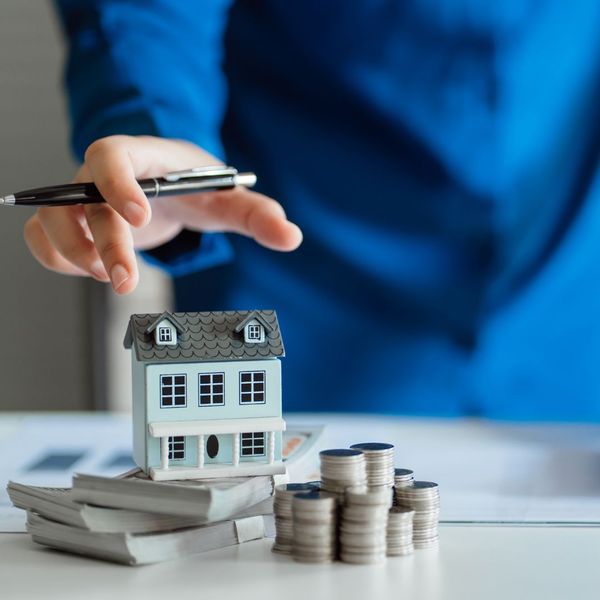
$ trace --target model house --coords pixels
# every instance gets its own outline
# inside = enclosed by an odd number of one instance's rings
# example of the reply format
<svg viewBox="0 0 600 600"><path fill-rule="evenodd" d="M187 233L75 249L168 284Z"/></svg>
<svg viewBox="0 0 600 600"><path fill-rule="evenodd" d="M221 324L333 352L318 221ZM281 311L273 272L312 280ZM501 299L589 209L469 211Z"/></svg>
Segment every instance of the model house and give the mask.
<svg viewBox="0 0 600 600"><path fill-rule="evenodd" d="M275 474L286 472L281 460L282 431L286 428L282 415L280 358L285 354L276 312L268 310L145 314L131 315L124 342L125 348L132 350L134 458L138 466L156 480Z"/></svg>

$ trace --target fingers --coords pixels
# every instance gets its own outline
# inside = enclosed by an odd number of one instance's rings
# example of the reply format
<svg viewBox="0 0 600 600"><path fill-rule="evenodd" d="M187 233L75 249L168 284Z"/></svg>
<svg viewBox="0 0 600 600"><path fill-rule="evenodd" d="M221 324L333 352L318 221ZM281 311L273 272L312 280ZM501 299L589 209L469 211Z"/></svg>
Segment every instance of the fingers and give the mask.
<svg viewBox="0 0 600 600"><path fill-rule="evenodd" d="M98 253L110 278L113 289L119 294L128 294L136 287L139 276L130 227L108 204L91 204L85 206L85 213L90 231Z"/></svg>
<svg viewBox="0 0 600 600"><path fill-rule="evenodd" d="M150 205L144 193L136 180L136 176L131 156L132 147L140 142L126 136L114 136L96 141L89 146L85 154L85 164L90 175L99 191L108 204L113 208L129 223L135 227L141 227L147 224L151 216Z"/></svg>
<svg viewBox="0 0 600 600"><path fill-rule="evenodd" d="M41 209L27 224L25 231L26 241L32 253L47 268L64 273L83 275L89 274L102 281L110 280L114 289L121 295L134 290L139 278L130 225L141 229L135 232L139 244L144 247L153 247L170 239L184 227L205 231L232 231L251 237L263 245L274 250L289 251L299 246L302 240L301 230L287 219L282 207L272 199L241 187L228 191L154 200L155 218L151 219L150 204L136 180L173 170L216 163L216 159L191 143L148 137L112 136L94 142L87 150L84 164L78 173L77 181L93 181L107 202L79 207Z"/></svg>
<svg viewBox="0 0 600 600"><path fill-rule="evenodd" d="M296 249L302 241L302 232L298 226L287 220L284 210L276 201L264 195L240 187L227 192L206 193L195 197L165 199L161 207L171 213L171 218L179 219L185 227L205 231L226 231L239 233L254 238L257 242L270 249L282 251L290 251Z"/></svg>
<svg viewBox="0 0 600 600"><path fill-rule="evenodd" d="M253 238L267 248L280 251L292 251L299 247L303 240L302 232L296 224L288 221L280 205L267 197L263 197L268 201L257 200L252 206L241 212L240 218L243 228L240 232Z"/></svg>
<svg viewBox="0 0 600 600"><path fill-rule="evenodd" d="M171 238L183 225L204 231L231 231L252 237L258 242L271 249L283 251L295 250L302 242L302 233L296 225L287 220L281 206L272 199L240 187L232 191L198 195L179 199L169 198L162 202L157 199L153 201L155 209L162 211L162 217L150 223L150 205L136 180L136 176L142 177L191 165L214 164L216 159L192 144L176 140L167 140L149 137L112 136L98 140L89 146L85 156L85 172L94 182L109 205L130 224L138 229L144 226L145 232L136 233L136 241L146 248Z"/></svg>
<svg viewBox="0 0 600 600"><path fill-rule="evenodd" d="M120 294L127 294L136 287L138 279L138 272L130 227L115 211L106 204L85 206L85 216L93 241L89 237L82 221L78 216L79 207L41 209L25 224L25 240L34 257L46 268L65 274L78 275L91 275L100 281L111 281L114 290Z"/></svg>
<svg viewBox="0 0 600 600"><path fill-rule="evenodd" d="M82 271L100 281L107 282L109 278L94 244L83 227L84 219L81 207L54 207L52 208L42 208L38 210L37 219L43 230L47 239L64 259Z"/></svg>
<svg viewBox="0 0 600 600"><path fill-rule="evenodd" d="M77 267L63 257L56 249L48 238L36 214L27 221L24 228L24 235L27 246L34 257L46 268L63 274L74 275L87 275L88 272Z"/></svg>

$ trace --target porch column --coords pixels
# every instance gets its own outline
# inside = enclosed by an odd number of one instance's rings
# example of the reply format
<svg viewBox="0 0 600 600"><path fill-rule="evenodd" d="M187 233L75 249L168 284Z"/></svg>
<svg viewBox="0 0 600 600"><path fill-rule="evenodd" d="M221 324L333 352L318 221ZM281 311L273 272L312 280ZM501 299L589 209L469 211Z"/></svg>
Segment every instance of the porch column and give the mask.
<svg viewBox="0 0 600 600"><path fill-rule="evenodd" d="M275 437L274 432L271 431L267 433L268 439L268 461L269 465L274 463L275 451Z"/></svg>
<svg viewBox="0 0 600 600"><path fill-rule="evenodd" d="M168 455L168 436L160 437L160 447L161 465L161 469L166 470L169 468Z"/></svg>
<svg viewBox="0 0 600 600"><path fill-rule="evenodd" d="M235 432L232 436L232 462L233 466L239 466L240 444L240 434Z"/></svg>
<svg viewBox="0 0 600 600"><path fill-rule="evenodd" d="M205 435L201 434L197 436L198 449L197 447L197 464L198 468L204 468L204 443Z"/></svg>

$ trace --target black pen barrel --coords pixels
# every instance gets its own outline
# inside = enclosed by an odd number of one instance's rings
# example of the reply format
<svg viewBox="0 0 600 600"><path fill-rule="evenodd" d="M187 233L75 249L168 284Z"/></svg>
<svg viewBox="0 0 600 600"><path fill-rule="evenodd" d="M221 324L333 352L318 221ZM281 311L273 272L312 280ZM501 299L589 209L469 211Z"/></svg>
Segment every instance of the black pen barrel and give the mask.
<svg viewBox="0 0 600 600"><path fill-rule="evenodd" d="M14 194L14 204L22 206L34 206L38 207L51 206L59 206L98 203L105 201L94 183L77 183L32 189ZM139 184L146 196L150 199L161 196L190 194L198 192L215 191L234 187L235 183L231 176L223 177L208 178L204 180L192 179L181 179L174 182L161 177L138 180Z"/></svg>
<svg viewBox="0 0 600 600"><path fill-rule="evenodd" d="M102 198L96 186L92 183L81 183L79 184L68 184L27 190L14 194L15 204L23 206L54 206L101 202Z"/></svg>

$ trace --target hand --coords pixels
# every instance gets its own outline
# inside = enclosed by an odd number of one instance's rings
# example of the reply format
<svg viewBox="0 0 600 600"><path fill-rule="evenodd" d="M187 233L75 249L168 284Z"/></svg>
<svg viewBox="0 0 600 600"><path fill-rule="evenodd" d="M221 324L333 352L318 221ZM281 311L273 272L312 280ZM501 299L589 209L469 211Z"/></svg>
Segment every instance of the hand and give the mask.
<svg viewBox="0 0 600 600"><path fill-rule="evenodd" d="M251 237L267 248L280 251L296 250L302 240L302 233L296 225L287 220L283 208L275 200L242 187L233 189L182 196L155 198L150 203L135 180L162 175L167 172L220 163L216 158L191 143L146 136L111 136L92 143L86 151L84 163L75 177L74 182L93 181L107 203L59 207L41 208L26 223L24 233L26 242L33 256L46 268L65 274L91 276L100 281L109 282L118 294L127 294L137 286L138 271L134 248L147 249L161 245L174 237L184 228L203 232L213 231L234 232Z"/></svg>

